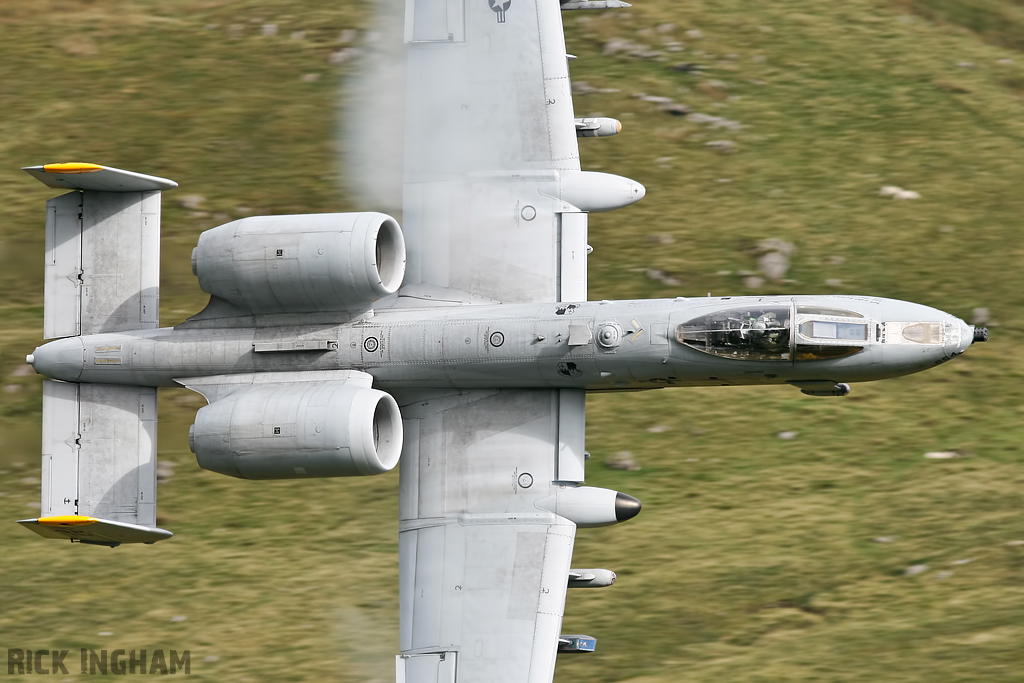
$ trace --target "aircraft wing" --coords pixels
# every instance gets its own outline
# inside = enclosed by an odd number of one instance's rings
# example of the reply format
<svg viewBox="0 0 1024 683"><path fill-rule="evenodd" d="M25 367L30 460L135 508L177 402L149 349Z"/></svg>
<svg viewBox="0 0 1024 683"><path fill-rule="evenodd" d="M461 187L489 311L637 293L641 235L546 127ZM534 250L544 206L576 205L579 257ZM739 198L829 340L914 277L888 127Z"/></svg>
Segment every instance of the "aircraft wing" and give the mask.
<svg viewBox="0 0 1024 683"><path fill-rule="evenodd" d="M400 564L401 654L397 661L398 683L453 683L457 681L489 681L495 683L551 683L554 669L576 527L555 504L559 468L569 479L582 470L584 392L576 390L521 390L425 391L399 393L404 421L405 442L400 467Z"/></svg>
<svg viewBox="0 0 1024 683"><path fill-rule="evenodd" d="M404 32L407 50L403 226L408 246L407 295L447 288L479 298L508 303L565 300L586 300L586 214L562 198L562 185L579 176L579 156L559 3L555 0L407 0Z"/></svg>

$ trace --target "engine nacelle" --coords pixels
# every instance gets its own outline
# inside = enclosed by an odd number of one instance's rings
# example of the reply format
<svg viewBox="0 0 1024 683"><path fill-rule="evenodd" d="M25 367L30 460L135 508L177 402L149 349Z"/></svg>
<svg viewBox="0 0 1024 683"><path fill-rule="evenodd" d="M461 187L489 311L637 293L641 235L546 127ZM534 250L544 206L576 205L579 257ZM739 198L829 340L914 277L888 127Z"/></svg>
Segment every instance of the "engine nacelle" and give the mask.
<svg viewBox="0 0 1024 683"><path fill-rule="evenodd" d="M201 468L231 476L248 479L278 479L374 475L390 471L398 462L402 451L403 431L399 408L393 397L382 391L338 381L253 385L232 393L199 410L189 436L190 446Z"/></svg>
<svg viewBox="0 0 1024 683"><path fill-rule="evenodd" d="M404 278L406 259L405 243L398 223L384 213L358 213L315 214L250 217L222 225L202 233L192 256L192 267L204 291L254 313L312 312L368 309L372 301L397 291Z"/></svg>

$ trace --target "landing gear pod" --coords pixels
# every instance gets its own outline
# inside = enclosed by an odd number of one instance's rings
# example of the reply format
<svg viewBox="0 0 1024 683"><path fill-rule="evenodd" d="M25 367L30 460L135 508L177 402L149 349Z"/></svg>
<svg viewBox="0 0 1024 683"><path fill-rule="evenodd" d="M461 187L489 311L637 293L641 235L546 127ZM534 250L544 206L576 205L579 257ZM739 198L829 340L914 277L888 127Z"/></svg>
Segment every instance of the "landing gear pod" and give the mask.
<svg viewBox="0 0 1024 683"><path fill-rule="evenodd" d="M612 525L633 518L640 512L641 504L638 499L613 490L586 486L564 486L557 493L538 502L537 506L573 521L579 527L599 527Z"/></svg>

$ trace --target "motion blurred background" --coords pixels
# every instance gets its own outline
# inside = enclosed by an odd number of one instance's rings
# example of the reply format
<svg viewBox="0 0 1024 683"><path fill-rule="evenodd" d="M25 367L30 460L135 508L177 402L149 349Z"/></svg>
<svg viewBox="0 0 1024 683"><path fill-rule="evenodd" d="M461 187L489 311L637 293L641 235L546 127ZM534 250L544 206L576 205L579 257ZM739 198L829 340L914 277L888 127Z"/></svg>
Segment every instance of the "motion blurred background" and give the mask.
<svg viewBox="0 0 1024 683"><path fill-rule="evenodd" d="M592 397L588 400L588 483L620 489L644 501L643 514L624 525L578 533L574 566L611 568L620 576L614 588L569 592L563 631L597 636L597 653L559 659L556 681L1024 681L1024 547L1022 437L1022 244L1018 228L1024 204L1024 6L1008 0L774 0L637 0L630 10L564 13L577 116L612 115L625 125L616 138L580 140L584 168L634 177L649 189L638 206L591 218L590 299L817 292L861 294L913 300L991 327L993 341L927 374L855 387L847 399L809 398L790 388L679 389ZM371 196L346 190L344 82L365 71L373 40L373 3L258 0L2 0L0 12L0 448L0 644L28 649L190 649L192 675L219 681L393 681L397 638L397 471L374 479L246 482L199 470L187 446L188 426L204 400L182 388L161 390L159 523L176 537L155 546L104 548L42 540L12 522L38 510L41 382L22 361L41 341L44 201L55 194L17 169L61 160L94 162L175 179L181 186L164 196L161 322L173 326L206 304L188 261L200 231L248 215L381 209Z"/></svg>

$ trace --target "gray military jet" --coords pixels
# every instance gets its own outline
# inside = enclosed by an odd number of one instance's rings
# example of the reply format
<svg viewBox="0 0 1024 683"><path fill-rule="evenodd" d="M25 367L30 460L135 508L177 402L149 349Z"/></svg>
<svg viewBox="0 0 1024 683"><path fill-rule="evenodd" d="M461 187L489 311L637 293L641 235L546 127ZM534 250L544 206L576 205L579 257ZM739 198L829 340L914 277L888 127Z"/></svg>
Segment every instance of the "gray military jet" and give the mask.
<svg viewBox="0 0 1024 683"><path fill-rule="evenodd" d="M152 543L172 536L156 526L156 391L180 384L207 397L189 434L200 467L239 478L266 479L376 475L400 465L400 629L397 680L412 683L473 680L549 683L558 651L592 651L592 638L559 634L567 588L610 586L614 572L570 567L576 528L615 524L638 514L640 501L617 491L583 486L585 392L722 385L787 384L815 396L845 395L851 383L909 374L948 361L988 334L938 310L902 301L860 296L770 296L587 302L587 215L630 205L646 194L641 184L614 175L580 171L577 137L618 133L617 120L574 118L560 10L623 3L540 0L410 0L406 14L407 102L403 224L380 212L250 217L205 231L193 253L192 268L211 303L200 313L172 329L158 326L160 201L173 181L93 164L55 164L24 169L50 187L72 191L47 201L44 336L52 340L27 357L44 381L41 514L19 523L46 537L96 544Z"/></svg>

